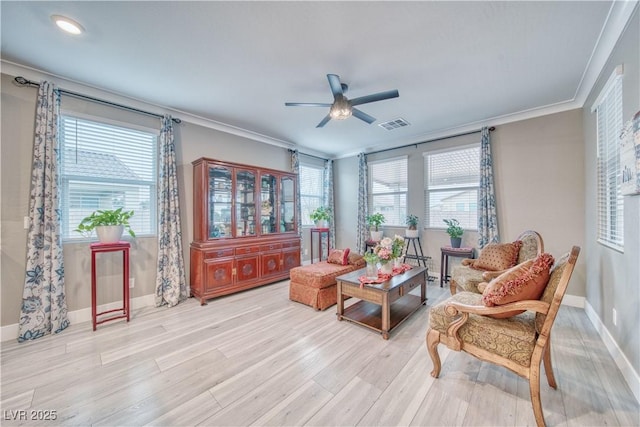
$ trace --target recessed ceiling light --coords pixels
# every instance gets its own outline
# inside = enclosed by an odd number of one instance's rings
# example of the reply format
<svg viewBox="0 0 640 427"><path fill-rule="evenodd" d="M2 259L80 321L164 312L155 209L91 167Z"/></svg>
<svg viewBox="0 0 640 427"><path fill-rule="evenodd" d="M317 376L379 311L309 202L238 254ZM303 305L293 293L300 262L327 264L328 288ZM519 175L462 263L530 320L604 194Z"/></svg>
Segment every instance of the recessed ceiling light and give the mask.
<svg viewBox="0 0 640 427"><path fill-rule="evenodd" d="M67 17L59 15L52 15L51 18L55 23L58 27L67 32L74 35L78 35L84 32L84 28L77 22Z"/></svg>

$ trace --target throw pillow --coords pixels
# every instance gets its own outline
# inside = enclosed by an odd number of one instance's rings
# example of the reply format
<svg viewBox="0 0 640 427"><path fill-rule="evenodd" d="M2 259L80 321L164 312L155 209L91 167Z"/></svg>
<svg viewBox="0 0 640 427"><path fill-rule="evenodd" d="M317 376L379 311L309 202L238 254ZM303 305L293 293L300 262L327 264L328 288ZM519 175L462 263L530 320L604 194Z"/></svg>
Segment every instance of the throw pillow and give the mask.
<svg viewBox="0 0 640 427"><path fill-rule="evenodd" d="M351 249L347 248L343 250L339 249L331 249L328 257L327 262L342 265L348 265L348 258L350 250Z"/></svg>
<svg viewBox="0 0 640 427"><path fill-rule="evenodd" d="M471 267L475 269L496 271L508 269L516 265L519 251L523 243L519 240L515 241L515 242L503 244L492 243L483 248L477 260L474 261Z"/></svg>
<svg viewBox="0 0 640 427"><path fill-rule="evenodd" d="M348 256L348 264L351 265L360 265L364 266L366 263L363 256L355 252L350 252Z"/></svg>
<svg viewBox="0 0 640 427"><path fill-rule="evenodd" d="M535 259L526 261L510 269L491 281L484 290L482 300L485 306L489 307L507 304L513 302L525 300L538 300L541 296L548 282L550 273L550 269L554 262L553 256L547 253L543 253ZM516 310L505 313L491 315L491 317L498 318L504 318L513 316L523 312L526 310Z"/></svg>

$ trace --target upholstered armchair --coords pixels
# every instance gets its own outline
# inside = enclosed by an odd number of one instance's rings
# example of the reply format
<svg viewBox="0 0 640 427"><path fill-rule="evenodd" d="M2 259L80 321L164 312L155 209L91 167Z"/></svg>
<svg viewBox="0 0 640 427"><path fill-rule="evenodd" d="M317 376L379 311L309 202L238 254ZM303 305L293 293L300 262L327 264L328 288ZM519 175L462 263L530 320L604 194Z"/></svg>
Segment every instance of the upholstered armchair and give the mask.
<svg viewBox="0 0 640 427"><path fill-rule="evenodd" d="M557 385L552 369L550 332L573 271L580 249L574 245L572 250L556 261L552 268L542 271L529 262L530 270L517 267L504 275L521 274L525 269L524 280L543 278L539 299L526 299L501 305L487 304L487 291L484 295L471 292L461 292L451 296L445 301L431 308L429 316L429 328L426 335L427 348L433 362L432 377L437 378L441 371L441 363L438 352L438 345L442 343L454 351L464 351L477 358L507 368L528 381L532 406L537 426L545 426L540 395L540 365L543 361L548 385L555 389ZM542 254L534 263L541 264L547 259L547 267L554 261L549 254ZM511 280L506 289L511 290L524 283L522 277ZM512 316L505 318L495 318L490 316L502 317L506 315ZM514 309L516 313L525 310L523 313L514 315ZM510 295L512 301L517 298ZM501 276L494 281L500 281ZM492 286L493 280L488 286Z"/></svg>
<svg viewBox="0 0 640 427"><path fill-rule="evenodd" d="M463 259L460 265L453 268L450 281L450 290L452 295L460 290L477 293L482 293L478 290L477 285L482 282L487 282L502 273L508 268L534 258L544 252L544 246L542 238L536 231L530 230L526 230L518 236L513 243L486 246L480 253L478 259ZM515 257L509 262L504 261L505 256L507 258L512 256ZM496 260L495 251L501 254L497 257L504 259ZM490 256L489 252L494 253L494 258Z"/></svg>

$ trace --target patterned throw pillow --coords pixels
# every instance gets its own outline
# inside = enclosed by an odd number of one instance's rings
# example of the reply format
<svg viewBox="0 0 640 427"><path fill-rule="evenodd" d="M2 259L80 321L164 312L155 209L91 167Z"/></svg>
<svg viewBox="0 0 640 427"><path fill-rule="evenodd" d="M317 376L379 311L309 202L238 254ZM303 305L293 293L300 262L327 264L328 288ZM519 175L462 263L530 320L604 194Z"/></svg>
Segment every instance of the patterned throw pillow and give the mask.
<svg viewBox="0 0 640 427"><path fill-rule="evenodd" d="M350 252L348 256L348 265L364 266L366 263L363 256L355 252Z"/></svg>
<svg viewBox="0 0 640 427"><path fill-rule="evenodd" d="M474 261L471 267L475 269L482 270L498 271L508 269L516 265L519 251L522 244L521 240L514 241L516 242L501 244L493 243L488 245L482 249L477 260Z"/></svg>
<svg viewBox="0 0 640 427"><path fill-rule="evenodd" d="M332 263L340 265L348 265L348 263L350 248L343 249L345 250L337 249L331 249L327 261L328 263Z"/></svg>
<svg viewBox="0 0 640 427"><path fill-rule="evenodd" d="M548 282L550 273L550 269L554 262L553 256L547 253L543 253L535 259L526 261L508 270L487 284L483 292L482 300L485 306L489 307L507 304L513 302L525 300L538 300L541 296ZM504 318L513 316L523 312L526 310L516 310L510 312L493 315L490 317L499 318Z"/></svg>

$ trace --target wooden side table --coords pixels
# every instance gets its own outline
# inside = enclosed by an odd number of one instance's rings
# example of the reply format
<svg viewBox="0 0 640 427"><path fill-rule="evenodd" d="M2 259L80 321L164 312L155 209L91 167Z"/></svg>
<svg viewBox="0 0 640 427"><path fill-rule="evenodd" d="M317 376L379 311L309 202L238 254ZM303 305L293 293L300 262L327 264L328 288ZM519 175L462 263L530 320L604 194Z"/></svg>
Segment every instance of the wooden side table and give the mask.
<svg viewBox="0 0 640 427"><path fill-rule="evenodd" d="M450 277L448 273L449 267L449 257L473 258L474 250L473 248L469 247L454 248L450 246L441 247L441 255L440 278L440 287L443 287L443 282L448 282Z"/></svg>
<svg viewBox="0 0 640 427"><path fill-rule="evenodd" d="M314 248L314 234L318 234L318 245L319 261L323 260L322 259L322 240L323 234L326 234L327 244L327 258L329 257L330 243L329 245L330 239L330 230L327 226L327 228L310 228L310 243L311 263L313 263L314 257L313 259Z"/></svg>
<svg viewBox="0 0 640 427"><path fill-rule="evenodd" d="M91 254L91 273L92 317L93 331L95 331L97 325L108 321L125 318L128 323L130 318L129 283L129 257L130 243L124 241L120 241L116 243L94 243L90 244ZM96 270L96 254L106 252L116 252L123 251L123 307L98 313L97 309ZM98 321L98 317L106 314L120 312L120 315L115 315Z"/></svg>

